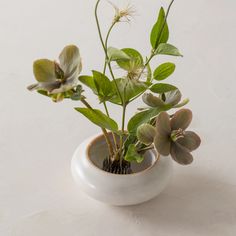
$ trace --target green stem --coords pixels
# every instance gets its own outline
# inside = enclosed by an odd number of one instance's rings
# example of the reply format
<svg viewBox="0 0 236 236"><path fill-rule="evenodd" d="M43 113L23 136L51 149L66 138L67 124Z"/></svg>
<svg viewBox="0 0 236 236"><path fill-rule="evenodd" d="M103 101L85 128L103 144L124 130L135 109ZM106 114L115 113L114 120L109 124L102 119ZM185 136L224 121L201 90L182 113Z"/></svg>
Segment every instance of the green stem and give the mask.
<svg viewBox="0 0 236 236"><path fill-rule="evenodd" d="M107 52L108 44L108 40L111 32L116 23L117 22L113 22L108 31L107 36L106 34L105 45L106 50ZM107 59L105 56L105 60L103 73L105 74L107 66Z"/></svg>
<svg viewBox="0 0 236 236"><path fill-rule="evenodd" d="M109 134L108 134L106 129L105 128L101 128L105 138L106 142L107 143L110 156L111 157L115 156L114 155L113 146L109 138ZM89 103L84 99L86 98L81 98L81 101L87 108L92 109L93 109Z"/></svg>
<svg viewBox="0 0 236 236"><path fill-rule="evenodd" d="M120 98L122 102L123 105L123 102L120 90L119 89L116 81L115 78L114 74L111 67L111 63L110 63L108 55L106 46L103 40L103 39L100 26L98 16L98 8L100 1L101 0L98 0L95 7L95 15L97 27L99 35L100 40L105 54L106 60L107 65L108 63L108 67L110 72L116 88L118 95ZM111 32L111 29L110 30Z"/></svg>
<svg viewBox="0 0 236 236"><path fill-rule="evenodd" d="M116 137L113 131L112 133L111 131L114 143L115 150L117 150L117 142ZM107 106L106 102L103 102L103 104L107 115L110 119L110 116Z"/></svg>

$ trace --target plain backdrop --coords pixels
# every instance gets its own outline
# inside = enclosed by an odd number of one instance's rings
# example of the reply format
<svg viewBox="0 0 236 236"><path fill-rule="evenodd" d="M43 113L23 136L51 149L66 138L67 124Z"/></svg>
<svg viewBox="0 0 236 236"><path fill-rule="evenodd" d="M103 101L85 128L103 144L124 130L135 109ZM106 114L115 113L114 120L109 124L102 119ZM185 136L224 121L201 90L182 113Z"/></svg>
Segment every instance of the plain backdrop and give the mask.
<svg viewBox="0 0 236 236"><path fill-rule="evenodd" d="M79 102L66 101L55 105L50 100L35 93L29 93L25 88L34 81L31 65L35 59L42 58L57 59L62 48L68 44L76 44L80 49L83 60L83 74L90 74L92 69L101 70L104 56L99 41L93 15L95 0L69 0L65 1L55 0L0 0L0 235L44 236L105 235L167 236L176 235L231 236L236 235L236 126L235 122L236 116L236 66L235 62L236 46L236 0L230 0L175 0L168 22L170 29L170 42L178 47L185 56L181 58L167 57L162 56L153 60L152 65L155 69L161 62L170 61L177 64L176 72L168 81L181 89L184 98L190 97L191 101L187 106L193 110L194 118L191 128L202 136L202 147L194 153L195 161L191 166L185 167L175 165L174 178L166 190L157 198L143 205L124 208L109 207L88 198L77 188L72 179L70 171L70 162L73 152L79 143L88 136L96 133L100 130L72 109L76 106L80 106ZM131 4L135 5L136 15L130 23L120 23L112 33L109 44L118 48L131 47L138 49L143 55L148 56L150 52L149 34L157 15L158 9L162 5L166 8L169 2L165 0L131 0ZM114 11L109 2L103 1L99 13L104 33L111 22ZM112 117L120 121L121 109L112 105L111 110ZM143 102L139 100L128 108L128 118ZM86 95L91 103L98 104L95 96L87 90ZM126 5L127 1L112 1L121 7Z"/></svg>

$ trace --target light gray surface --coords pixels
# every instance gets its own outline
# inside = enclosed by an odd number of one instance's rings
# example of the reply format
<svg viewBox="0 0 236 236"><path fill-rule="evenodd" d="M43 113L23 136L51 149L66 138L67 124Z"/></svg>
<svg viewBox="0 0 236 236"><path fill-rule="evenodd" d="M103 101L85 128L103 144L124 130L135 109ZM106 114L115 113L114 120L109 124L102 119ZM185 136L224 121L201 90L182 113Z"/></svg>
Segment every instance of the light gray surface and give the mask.
<svg viewBox="0 0 236 236"><path fill-rule="evenodd" d="M99 130L72 109L79 103L66 102L56 105L41 96L27 92L25 87L33 82L32 61L37 58L56 58L63 46L70 43L76 44L80 47L84 66L83 73L88 73L92 69L101 69L103 54L100 48L92 14L95 1L75 0L64 1L52 0L24 0L20 1L10 0L0 0L0 82L1 87L0 100L0 235L35 235L55 235L59 236L88 235L155 235L168 236L172 235L191 236L197 235L212 236L236 236L236 160L235 156L236 146L235 104L236 98L235 88L236 84L235 48L236 36L236 0L206 0L191 1L177 0L170 16L171 42L180 48L185 57L181 59L163 57L154 61L153 65L166 60L176 62L177 68L175 75L168 81L176 84L182 91L184 96L192 98L188 106L195 112L192 128L200 133L203 141L200 149L195 154L195 163L188 167L176 166L173 181L157 199L140 206L125 208L117 208L106 206L89 199L81 193L72 180L70 169L70 161L74 150L82 140ZM135 47L145 54L149 54L149 32L156 16L156 11L162 2L166 7L166 1L140 0L133 0L138 13L132 25L122 24L115 30L110 43L118 47ZM104 12L102 19L111 17L110 6L104 3ZM120 109L112 107L113 118L120 118ZM89 100L95 103L96 99L92 95L87 93ZM136 110L136 105L129 108L129 114ZM116 1L121 5L126 1Z"/></svg>

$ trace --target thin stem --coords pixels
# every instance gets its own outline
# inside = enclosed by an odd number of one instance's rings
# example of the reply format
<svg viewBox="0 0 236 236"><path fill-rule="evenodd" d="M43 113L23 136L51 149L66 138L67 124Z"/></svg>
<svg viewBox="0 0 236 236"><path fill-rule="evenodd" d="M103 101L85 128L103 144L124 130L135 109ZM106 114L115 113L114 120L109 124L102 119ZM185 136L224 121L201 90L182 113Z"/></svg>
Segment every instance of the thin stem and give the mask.
<svg viewBox="0 0 236 236"><path fill-rule="evenodd" d="M114 74L111 67L111 63L110 63L108 55L106 46L103 40L103 39L100 26L98 16L97 10L98 12L98 6L100 2L100 0L98 0L95 7L95 14L96 22L98 30L99 36L102 46L104 50L105 55L108 66L110 72L116 88L118 95L120 98L122 102L123 105L123 101L120 90L119 89L116 81L115 78Z"/></svg>
<svg viewBox="0 0 236 236"><path fill-rule="evenodd" d="M143 149L138 150L138 152L142 152L153 149L154 147L154 145L151 145L151 146L143 148Z"/></svg>
<svg viewBox="0 0 236 236"><path fill-rule="evenodd" d="M112 132L112 135L114 143L115 150L117 150L117 142L114 132ZM110 119L110 116L107 106L106 102L104 100L103 104L106 112L106 114Z"/></svg>
<svg viewBox="0 0 236 236"><path fill-rule="evenodd" d="M105 128L101 128L105 138L106 142L108 146L110 156L112 157L114 155L113 146L109 138L109 136L106 129ZM89 103L84 99L86 98L81 98L81 101L87 108L92 109L93 109Z"/></svg>
<svg viewBox="0 0 236 236"><path fill-rule="evenodd" d="M127 83L129 82L127 82L124 88L123 105L122 120L122 135L120 135L120 151L119 149L120 153L120 163L122 163L122 158L123 160L122 153L122 152L124 140L123 141L125 130L125 121L126 113L127 103L125 103L126 99L126 91Z"/></svg>
<svg viewBox="0 0 236 236"><path fill-rule="evenodd" d="M105 41L105 46L107 52L108 44L108 40L111 32L116 23L117 22L113 22L108 31ZM107 59L105 56L105 60L103 73L105 74L107 66Z"/></svg>

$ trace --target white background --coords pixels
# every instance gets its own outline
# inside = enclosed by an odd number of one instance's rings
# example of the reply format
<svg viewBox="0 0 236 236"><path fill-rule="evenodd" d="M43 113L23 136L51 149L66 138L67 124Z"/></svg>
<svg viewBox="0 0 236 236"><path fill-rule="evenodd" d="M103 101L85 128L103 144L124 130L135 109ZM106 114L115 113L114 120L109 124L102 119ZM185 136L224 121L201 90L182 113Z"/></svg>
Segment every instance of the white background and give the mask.
<svg viewBox="0 0 236 236"><path fill-rule="evenodd" d="M38 58L56 59L60 51L65 45L73 43L80 47L83 60L83 74L89 74L92 69L101 70L103 63L103 53L100 46L93 16L94 0L69 0L65 1L53 0L0 0L0 183L0 235L44 236L51 235L63 236L122 235L150 236L154 235L167 236L176 235L187 236L198 235L231 236L236 235L236 123L236 95L235 91L236 83L235 47L236 37L236 0L204 0L192 1L176 0L170 15L169 24L171 31L170 42L177 46L184 55L184 58L159 57L152 62L153 68L163 61L171 61L177 64L176 74L167 81L179 87L185 97L191 97L191 103L187 106L195 112L192 128L202 136L202 147L194 153L195 161L191 166L185 167L175 165L174 180L159 197L143 205L125 208L109 207L88 198L77 188L72 179L70 171L70 162L73 151L82 140L100 130L72 109L76 106L80 106L79 102L64 102L56 105L46 98L28 92L25 87L34 82L31 63ZM166 7L169 1L159 0L131 0L138 12L131 24L122 23L114 30L109 44L118 48L133 47L139 49L145 56L150 53L149 33L157 15L157 11L162 4ZM113 11L110 5L104 1L100 10L101 19L104 23L104 31L110 24ZM111 108L113 118L120 119L120 110L117 106ZM135 105L129 107L129 117L141 104L141 100ZM88 99L94 103L98 101L92 94L87 92ZM114 1L120 6L124 6L126 1Z"/></svg>

